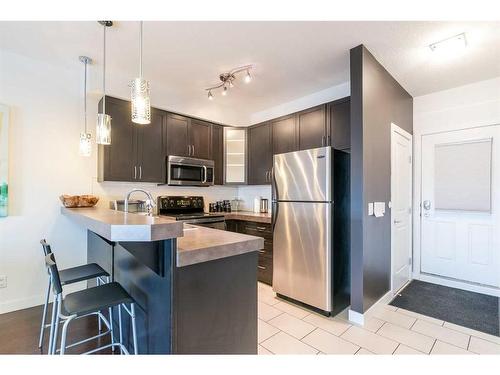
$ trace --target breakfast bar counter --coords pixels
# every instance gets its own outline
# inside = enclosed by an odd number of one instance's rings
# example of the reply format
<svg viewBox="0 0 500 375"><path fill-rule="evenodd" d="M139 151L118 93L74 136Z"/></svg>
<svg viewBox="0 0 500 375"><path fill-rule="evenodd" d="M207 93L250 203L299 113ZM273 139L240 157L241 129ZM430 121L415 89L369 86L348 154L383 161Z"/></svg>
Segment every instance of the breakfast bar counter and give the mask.
<svg viewBox="0 0 500 375"><path fill-rule="evenodd" d="M264 247L263 238L186 224L167 218L128 213L102 208L62 208L62 214L87 230L87 260L98 264L110 273L112 280L120 283L135 300L137 304L136 313L139 353L144 354L257 354L257 267L258 251ZM124 322L124 345L131 347L130 323ZM112 319L117 323L117 312Z"/></svg>

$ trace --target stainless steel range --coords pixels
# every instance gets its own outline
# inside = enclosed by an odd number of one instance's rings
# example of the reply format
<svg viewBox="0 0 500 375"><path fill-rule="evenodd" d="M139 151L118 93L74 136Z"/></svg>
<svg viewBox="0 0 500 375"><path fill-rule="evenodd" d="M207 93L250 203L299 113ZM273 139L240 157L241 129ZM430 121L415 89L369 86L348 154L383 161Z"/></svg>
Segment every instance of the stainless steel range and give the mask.
<svg viewBox="0 0 500 375"><path fill-rule="evenodd" d="M204 198L200 196L159 196L157 200L158 202L158 214L162 216L167 216L186 223L225 230L225 220L224 215L215 213L213 214L204 212Z"/></svg>

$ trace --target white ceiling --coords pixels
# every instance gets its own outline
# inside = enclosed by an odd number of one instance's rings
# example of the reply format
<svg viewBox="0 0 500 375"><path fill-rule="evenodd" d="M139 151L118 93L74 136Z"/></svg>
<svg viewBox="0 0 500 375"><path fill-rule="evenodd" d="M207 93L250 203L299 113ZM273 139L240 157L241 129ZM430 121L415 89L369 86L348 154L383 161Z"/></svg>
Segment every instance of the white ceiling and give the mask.
<svg viewBox="0 0 500 375"><path fill-rule="evenodd" d="M345 82L349 80L349 49L363 43L411 95L418 96L493 77L500 76L500 22L246 22L158 22L144 23L144 76L151 80L153 105L218 121L247 125L251 114ZM94 73L99 73L102 53L102 28L95 22L0 22L0 48L63 67L79 66L78 55L87 55L95 59ZM117 22L108 34L108 74L111 93L120 96L128 96L128 80L138 75L138 22ZM249 62L255 64L254 79L249 86L240 81L227 97L217 96L213 102L207 100L204 88L218 81L218 73ZM462 32L467 34L468 46L463 56L437 62L427 45Z"/></svg>

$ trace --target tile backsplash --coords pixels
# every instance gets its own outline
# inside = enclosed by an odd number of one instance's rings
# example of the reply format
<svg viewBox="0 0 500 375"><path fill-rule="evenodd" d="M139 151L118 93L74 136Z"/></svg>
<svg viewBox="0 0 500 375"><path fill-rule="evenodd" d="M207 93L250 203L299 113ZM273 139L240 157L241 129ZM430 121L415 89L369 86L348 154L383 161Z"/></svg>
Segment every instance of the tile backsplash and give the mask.
<svg viewBox="0 0 500 375"><path fill-rule="evenodd" d="M249 211L253 211L254 198L257 197L267 198L269 201L269 210L271 207L271 186L267 185L253 185L247 186L243 185L238 187L238 196L241 201L242 199L241 206L241 210Z"/></svg>
<svg viewBox="0 0 500 375"><path fill-rule="evenodd" d="M255 196L269 199L269 207L271 207L271 187L266 185L246 186L247 185L235 186L225 186L197 187L177 187L144 183L140 184L136 183L106 182L100 183L94 180L92 187L92 193L100 197L99 206L104 207L109 207L109 201L117 199L124 199L125 195L133 188L139 187L151 192L154 198L160 195L195 195L203 196L205 200L205 210L208 211L208 203L222 200L231 200L237 197L241 200L241 206L240 210L253 211L253 204ZM138 195L139 200L145 197Z"/></svg>

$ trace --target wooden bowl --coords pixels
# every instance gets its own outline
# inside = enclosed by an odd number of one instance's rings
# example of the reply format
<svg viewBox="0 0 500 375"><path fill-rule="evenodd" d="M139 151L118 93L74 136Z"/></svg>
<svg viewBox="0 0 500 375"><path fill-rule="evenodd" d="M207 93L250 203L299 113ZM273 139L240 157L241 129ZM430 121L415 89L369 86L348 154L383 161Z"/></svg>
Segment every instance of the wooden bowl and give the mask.
<svg viewBox="0 0 500 375"><path fill-rule="evenodd" d="M95 196L91 195L78 195L74 196L68 195L62 195L59 197L65 208L75 208L92 207L96 205L99 200L99 198Z"/></svg>

